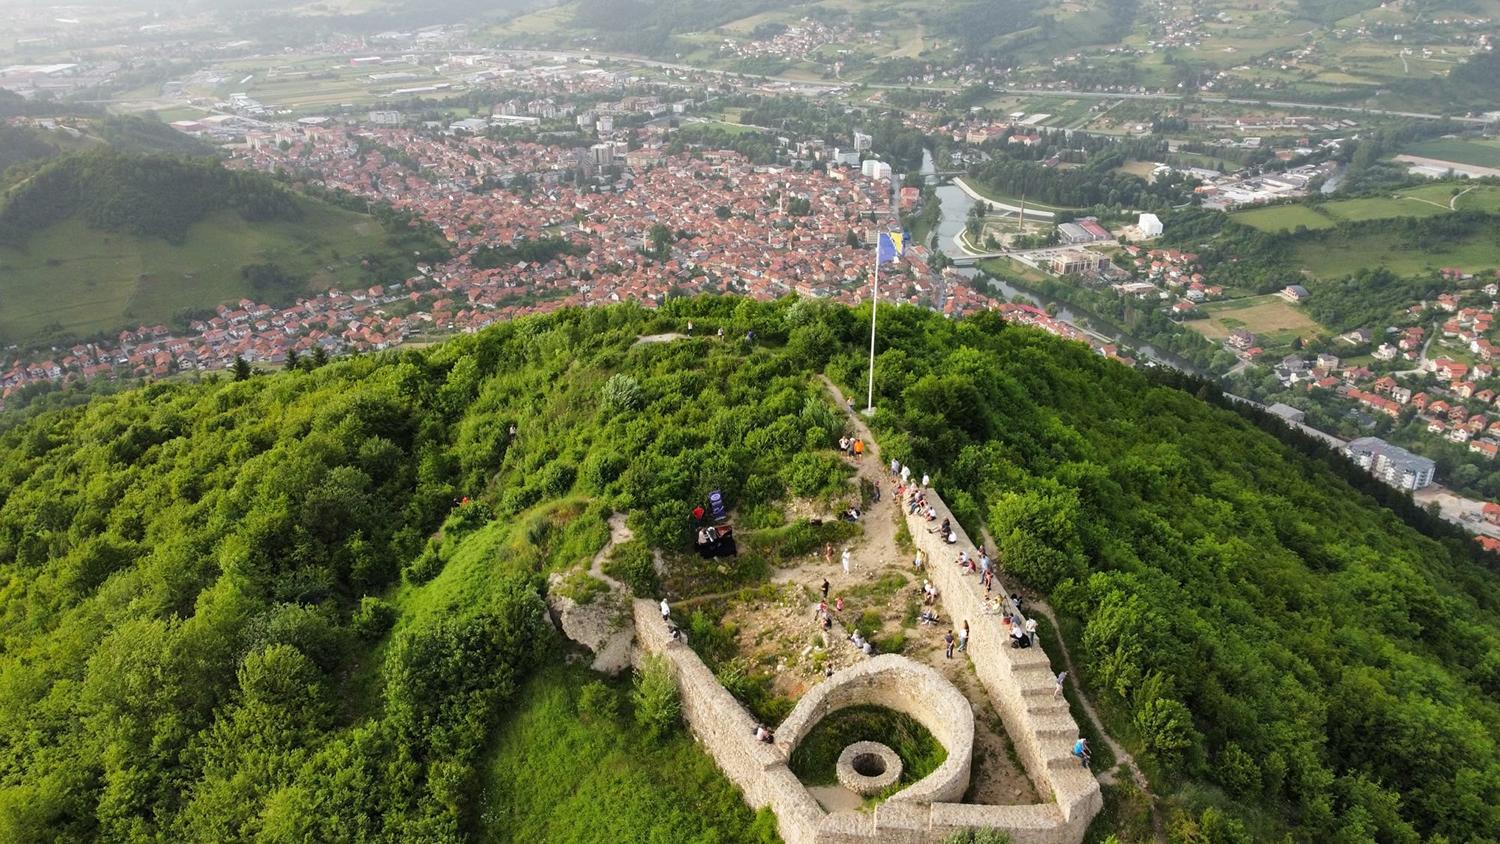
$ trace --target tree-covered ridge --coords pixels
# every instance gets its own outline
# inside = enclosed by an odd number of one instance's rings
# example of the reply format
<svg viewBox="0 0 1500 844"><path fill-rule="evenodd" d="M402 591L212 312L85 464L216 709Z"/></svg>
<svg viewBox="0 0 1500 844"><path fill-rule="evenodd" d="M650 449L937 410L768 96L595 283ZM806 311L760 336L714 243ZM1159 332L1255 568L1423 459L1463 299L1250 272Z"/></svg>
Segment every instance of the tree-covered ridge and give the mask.
<svg viewBox="0 0 1500 844"><path fill-rule="evenodd" d="M1293 829L1299 839L1414 841L1430 835L1468 841L1500 836L1500 578L1462 537L1433 540L1400 523L1326 468L1300 457L1240 419L1071 346L1017 330L993 331L982 319L951 323L900 311L882 320L891 348L877 359L877 422L895 457L939 468L937 486L968 526L988 525L1006 569L1047 593L1056 608L1078 621L1093 692L1124 713L1162 781L1189 805L1218 804L1246 823L1256 841ZM860 383L858 353L835 359L829 370L847 383Z"/></svg>
<svg viewBox="0 0 1500 844"><path fill-rule="evenodd" d="M569 311L497 326L424 351L393 352L232 383L162 383L39 415L0 435L0 840L466 840L484 835L483 749L513 712L517 684L558 645L543 615L541 575L587 559L605 542L607 513L620 509L647 544L681 549L691 541L691 508L715 488L745 512L791 496L819 496L843 484L842 464L829 450L840 423L814 379L822 369L847 386L862 383L868 314L806 301L707 299L674 300L655 313L631 306ZM1500 837L1500 583L1466 540L1424 537L1344 480L1238 417L1069 344L986 314L956 322L913 308L882 310L876 427L887 453L928 472L972 533L987 524L1000 546L1000 561L1077 624L1085 677L1172 802L1196 814L1215 805L1254 838L1404 841L1439 835L1456 840ZM681 329L690 317L703 337L638 345L637 336ZM718 829L719 840L743 840L743 817ZM735 569L755 577L751 551ZM529 818L510 829L556 828Z"/></svg>
<svg viewBox="0 0 1500 844"><path fill-rule="evenodd" d="M213 210L235 209L248 221L297 220L301 211L291 194L263 175L227 171L215 160L151 154L141 155L99 150L65 157L47 163L11 190L0 205L0 243L23 245L30 234L78 214L92 227L182 242L189 227Z"/></svg>
<svg viewBox="0 0 1500 844"><path fill-rule="evenodd" d="M829 448L836 417L786 351L711 342L634 346L636 335L655 326L639 308L578 311L503 326L423 353L390 354L238 382L158 384L41 416L0 436L0 811L0 841L79 841L100 839L441 841L468 839L482 809L474 795L481 751L522 676L558 644L545 619L539 574L592 555L605 541L609 508L628 510L640 534L659 544L685 546L690 507L715 487L744 506L777 498L790 486L810 495L844 478ZM735 332L748 321L780 318L770 307L715 303ZM736 821L726 817L722 840L737 840Z"/></svg>

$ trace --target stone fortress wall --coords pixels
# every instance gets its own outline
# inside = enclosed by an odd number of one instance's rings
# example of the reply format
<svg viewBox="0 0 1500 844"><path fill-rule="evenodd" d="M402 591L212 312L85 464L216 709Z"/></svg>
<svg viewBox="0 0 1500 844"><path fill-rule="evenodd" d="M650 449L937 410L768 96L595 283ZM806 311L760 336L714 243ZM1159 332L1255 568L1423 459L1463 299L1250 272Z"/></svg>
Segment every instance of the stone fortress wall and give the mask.
<svg viewBox="0 0 1500 844"><path fill-rule="evenodd" d="M968 653L982 684L991 697L1022 762L1042 797L1052 795L1052 804L1070 835L1055 840L1080 842L1088 824L1103 806L1098 780L1070 754L1080 732L1065 700L1055 696L1055 672L1041 646L1013 650L1001 615L986 615L982 587L976 575L968 574L955 563L961 549L973 554L979 546L972 542L935 491L927 489L927 499L937 511L937 520L929 524L922 515L908 516L904 502L897 502L915 543L926 562L924 574L937 588L945 613L941 623L959 629L966 620L971 625ZM946 518L951 520L959 542L951 546L929 530ZM1001 606L1025 619L1007 598ZM997 585L996 594L1002 596L1005 590Z"/></svg>
<svg viewBox="0 0 1500 844"><path fill-rule="evenodd" d="M964 828L996 828L1008 833L1016 844L1078 844L1103 803L1098 781L1070 755L1079 731L1063 700L1053 698L1054 674L1041 648L1011 649L999 616L982 614L982 591L975 576L964 576L954 562L959 548L975 548L955 523L960 544L950 547L928 531L929 524L921 517L908 517L913 538L929 562L928 575L939 590L948 625L970 621L969 655L1039 793L1054 798L1048 803L1014 806L957 803L968 786L973 745L973 712L966 699L934 669L898 655L881 655L842 671L807 692L778 730L776 745L761 743L752 736L756 722L684 642L672 639L655 602L637 599L633 605L638 661L642 654L660 654L671 666L681 694L683 716L697 739L753 807L769 806L777 816L779 833L788 844L936 844ZM855 704L875 704L908 713L926 726L947 749L950 756L938 770L867 812L825 812L787 765L790 754L813 726L830 712ZM952 514L930 489L927 496L939 512L939 520Z"/></svg>

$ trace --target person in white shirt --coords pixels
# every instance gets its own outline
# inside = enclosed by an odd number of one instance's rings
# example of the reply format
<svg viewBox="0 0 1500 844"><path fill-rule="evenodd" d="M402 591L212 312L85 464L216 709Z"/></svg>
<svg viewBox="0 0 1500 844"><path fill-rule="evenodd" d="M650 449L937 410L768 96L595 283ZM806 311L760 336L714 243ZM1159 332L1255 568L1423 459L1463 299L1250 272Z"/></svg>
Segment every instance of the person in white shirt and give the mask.
<svg viewBox="0 0 1500 844"><path fill-rule="evenodd" d="M664 621L669 621L670 609L668 602L665 598L662 598L660 602L660 609L662 617Z"/></svg>

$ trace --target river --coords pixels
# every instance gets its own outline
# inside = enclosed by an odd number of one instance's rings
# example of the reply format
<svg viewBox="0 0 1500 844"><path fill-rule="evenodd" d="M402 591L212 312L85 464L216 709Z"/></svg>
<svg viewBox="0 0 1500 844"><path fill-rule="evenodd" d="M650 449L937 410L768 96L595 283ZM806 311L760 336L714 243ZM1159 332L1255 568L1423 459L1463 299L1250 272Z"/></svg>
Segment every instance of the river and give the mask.
<svg viewBox="0 0 1500 844"><path fill-rule="evenodd" d="M1048 308L1060 319L1074 325L1112 338L1137 350L1139 354L1189 372L1195 372L1182 361L1166 359L1152 347L1115 332L1100 320L1092 320L1070 308L1066 303L1041 297L1000 280L991 280L991 287L1010 301L1022 301L1039 307ZM965 257L953 239L966 227L968 211L974 202L963 190L953 184L937 185L936 193L941 205L941 215L937 229L939 250L950 257ZM930 150L924 150L921 173L930 183L935 180L936 166ZM958 272L972 279L977 273L975 268L957 268Z"/></svg>

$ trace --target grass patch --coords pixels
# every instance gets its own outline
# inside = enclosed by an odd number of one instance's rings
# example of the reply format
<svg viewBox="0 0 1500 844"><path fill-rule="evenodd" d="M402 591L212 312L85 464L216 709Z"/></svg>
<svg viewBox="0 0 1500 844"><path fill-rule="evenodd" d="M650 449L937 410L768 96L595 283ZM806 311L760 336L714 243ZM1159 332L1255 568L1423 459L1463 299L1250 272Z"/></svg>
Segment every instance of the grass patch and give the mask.
<svg viewBox="0 0 1500 844"><path fill-rule="evenodd" d="M886 600L908 586L910 582L906 575L898 571L885 571L877 580L860 584L843 591L843 596L850 599Z"/></svg>
<svg viewBox="0 0 1500 844"><path fill-rule="evenodd" d="M859 525L839 520L826 520L817 525L805 519L784 526L746 531L738 541L742 548L765 556L769 563L778 567L790 565L794 558L816 551L828 543L841 543L859 534L861 530Z"/></svg>
<svg viewBox="0 0 1500 844"><path fill-rule="evenodd" d="M768 811L752 813L737 791L683 729L658 742L647 741L632 724L625 684L599 682L596 675L581 668L554 664L539 671L523 688L506 723L499 730L480 772L478 826L484 842L712 841L763 844L777 841L774 818Z"/></svg>
<svg viewBox="0 0 1500 844"><path fill-rule="evenodd" d="M839 710L827 716L810 731L792 754L789 764L792 771L807 785L823 785L837 782L835 767L839 755L848 745L858 741L877 741L890 747L902 760L903 770L897 786L902 787L918 781L935 770L946 760L947 751L930 732L911 716L878 706L856 706Z"/></svg>
<svg viewBox="0 0 1500 844"><path fill-rule="evenodd" d="M571 600L580 605L590 605L601 596L608 592L608 586L601 580L582 570L578 570L569 574L561 580L553 590L558 594Z"/></svg>
<svg viewBox="0 0 1500 844"><path fill-rule="evenodd" d="M1315 209L1304 205L1293 204L1274 206L1234 212L1230 217L1236 222L1267 232L1293 230L1300 226L1312 230L1333 228L1336 224L1335 220Z"/></svg>
<svg viewBox="0 0 1500 844"><path fill-rule="evenodd" d="M1119 844L1144 844L1155 840L1151 817L1150 798L1138 789L1128 776L1113 784L1100 784L1103 797L1103 808L1090 825L1084 839L1085 844L1102 844L1107 841L1113 841Z"/></svg>
<svg viewBox="0 0 1500 844"><path fill-rule="evenodd" d="M1245 328L1258 335L1273 336L1282 333L1304 336L1311 336L1325 333L1324 328L1302 310L1273 294L1251 297L1203 306L1202 310L1209 318L1187 322L1189 327L1210 339L1222 339L1238 328Z"/></svg>

